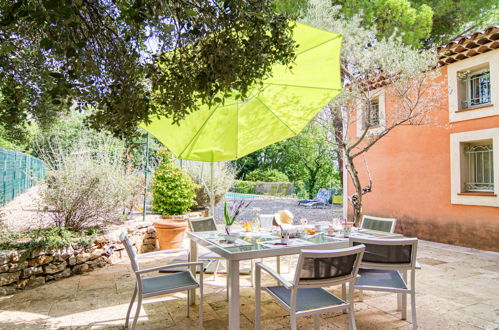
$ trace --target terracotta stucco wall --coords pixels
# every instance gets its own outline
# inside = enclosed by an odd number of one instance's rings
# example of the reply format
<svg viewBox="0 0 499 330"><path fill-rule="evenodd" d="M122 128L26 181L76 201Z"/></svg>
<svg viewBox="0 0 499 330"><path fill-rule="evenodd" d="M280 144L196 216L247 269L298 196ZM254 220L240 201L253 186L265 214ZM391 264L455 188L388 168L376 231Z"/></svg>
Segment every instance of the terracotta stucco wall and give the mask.
<svg viewBox="0 0 499 330"><path fill-rule="evenodd" d="M444 103L442 107L433 111L433 116L438 119L439 125L425 126L408 126L396 128L374 146L365 155L373 180L372 191L364 196L362 213L377 216L398 218L397 231L405 235L422 239L490 250L499 251L499 208L493 207L459 205L451 204L450 187L450 133L463 131L499 127L499 116L490 117L449 124L448 118L447 95L443 89L442 96ZM367 183L367 175L363 161L360 157L356 162L363 183ZM393 102L387 92L386 109L388 113ZM446 68L443 67L441 79L446 82ZM348 185L349 195L353 193L353 186L350 180ZM355 126L349 132L355 132Z"/></svg>

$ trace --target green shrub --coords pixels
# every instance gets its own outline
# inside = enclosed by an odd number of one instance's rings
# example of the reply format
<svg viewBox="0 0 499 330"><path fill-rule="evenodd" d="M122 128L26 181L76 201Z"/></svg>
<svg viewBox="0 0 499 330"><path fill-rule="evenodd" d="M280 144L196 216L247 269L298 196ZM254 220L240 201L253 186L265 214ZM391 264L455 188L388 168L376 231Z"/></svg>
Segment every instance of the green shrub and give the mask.
<svg viewBox="0 0 499 330"><path fill-rule="evenodd" d="M231 186L233 186L236 172L234 166L228 162L219 162L213 164L214 168L213 179L211 176L211 171L210 166L204 162L192 161L183 161L182 170L189 174L192 179L198 186L195 199L198 206L210 206L210 195L212 188L215 195L215 204L218 204L229 190Z"/></svg>
<svg viewBox="0 0 499 330"><path fill-rule="evenodd" d="M43 160L50 166L51 170L46 177L46 181L40 192L40 200L44 207L49 210L55 226L61 226L70 228L74 231L82 231L91 226L122 220L124 208L140 193L140 178L134 173L128 173L122 161L122 156L125 151L123 144L119 140L103 135L91 139L84 137L76 141L72 150L65 150L63 140L60 144L54 142L51 148L45 151L42 155Z"/></svg>
<svg viewBox="0 0 499 330"><path fill-rule="evenodd" d="M189 175L174 165L171 155L167 151L163 151L159 153L162 158L162 162L155 170L153 175L152 186L153 198L152 207L153 211L159 212L164 215L176 215L188 212L191 206L195 205L196 190L198 187L192 180Z"/></svg>
<svg viewBox="0 0 499 330"><path fill-rule="evenodd" d="M286 174L283 173L276 169L269 170L259 169L255 169L255 170L249 173L246 177L246 181L261 182L289 182L289 179Z"/></svg>
<svg viewBox="0 0 499 330"><path fill-rule="evenodd" d="M247 194L254 194L255 192L255 184L254 182L242 181L236 181L234 185L234 192L238 193Z"/></svg>
<svg viewBox="0 0 499 330"><path fill-rule="evenodd" d="M74 243L83 246L91 246L92 244L101 232L97 227L90 227L82 232L77 232L65 227L54 227L52 228L42 229L30 232L22 233L0 233L0 250L18 250L23 249L32 250L40 248L43 249L55 249L68 246Z"/></svg>

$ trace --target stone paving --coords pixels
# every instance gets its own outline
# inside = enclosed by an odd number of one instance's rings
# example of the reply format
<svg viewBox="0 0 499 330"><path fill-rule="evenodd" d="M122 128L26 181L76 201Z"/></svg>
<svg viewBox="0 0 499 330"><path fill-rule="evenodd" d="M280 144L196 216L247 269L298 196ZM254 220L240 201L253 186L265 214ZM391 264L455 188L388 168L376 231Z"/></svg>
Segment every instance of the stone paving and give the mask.
<svg viewBox="0 0 499 330"><path fill-rule="evenodd" d="M418 322L421 329L499 329L499 254L495 253L424 241L420 241L418 256L422 269L418 272L416 281ZM123 261L87 274L75 276L12 295L0 298L0 329L122 329L129 300L133 290L134 282L128 262ZM138 329L197 329L197 306L192 307L190 318L186 317L186 294L179 293L146 300L141 312ZM396 294L366 292L362 303L356 295L355 316L358 329L411 329L410 310L407 321L400 320L400 314L396 309ZM220 274L214 282L211 274L205 278L205 329L225 329L227 325L227 303L225 299L225 276ZM289 318L284 310L271 300L268 295L263 294L263 329L289 329ZM250 285L249 276L241 276L241 329L252 329L254 316L254 290ZM322 314L321 329L348 329L347 314ZM170 262L176 255L165 258L154 257L144 263L144 268ZM312 329L314 320L305 317L298 319L300 329ZM274 283L267 277L263 277L265 283ZM287 261L282 268L287 272ZM339 295L337 289L332 290Z"/></svg>

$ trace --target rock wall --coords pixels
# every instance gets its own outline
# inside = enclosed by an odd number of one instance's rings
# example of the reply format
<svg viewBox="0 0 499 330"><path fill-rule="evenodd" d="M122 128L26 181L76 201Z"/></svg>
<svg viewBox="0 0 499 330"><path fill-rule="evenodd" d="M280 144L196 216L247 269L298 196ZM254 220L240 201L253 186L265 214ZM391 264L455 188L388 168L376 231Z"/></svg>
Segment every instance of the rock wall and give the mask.
<svg viewBox="0 0 499 330"><path fill-rule="evenodd" d="M124 247L119 240L119 234L126 229L130 240L136 249L138 253L150 252L158 249L155 227L147 223L140 223L124 228L117 228L96 240L92 246L88 247L79 246L75 244L63 248L47 250L38 249L31 251L24 250L0 251L0 295L6 295L11 294L18 290L39 286L48 282L91 271L116 262L127 257Z"/></svg>

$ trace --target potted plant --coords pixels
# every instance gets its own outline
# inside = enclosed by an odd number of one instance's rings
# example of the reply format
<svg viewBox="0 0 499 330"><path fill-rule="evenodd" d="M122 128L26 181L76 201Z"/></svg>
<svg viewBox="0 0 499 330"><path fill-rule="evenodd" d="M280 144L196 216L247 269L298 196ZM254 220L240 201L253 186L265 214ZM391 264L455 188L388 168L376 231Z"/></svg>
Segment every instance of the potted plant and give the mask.
<svg viewBox="0 0 499 330"><path fill-rule="evenodd" d="M161 163L156 169L153 176L152 185L153 198L152 205L153 211L159 212L167 219L156 221L153 224L157 231L160 248L161 250L170 249L181 248L187 225L187 219L183 214L189 211L191 206L194 205L195 190L197 186L186 173L174 165L172 156L166 151L162 151L159 155L163 158Z"/></svg>
<svg viewBox="0 0 499 330"><path fill-rule="evenodd" d="M251 201L238 200L233 202L232 206L228 210L227 203L228 202L224 202L224 210L225 230L227 238L226 238L229 243L231 243L235 241L237 237L237 233L232 232L232 225L236 222L238 217L244 209L246 209L251 203Z"/></svg>

